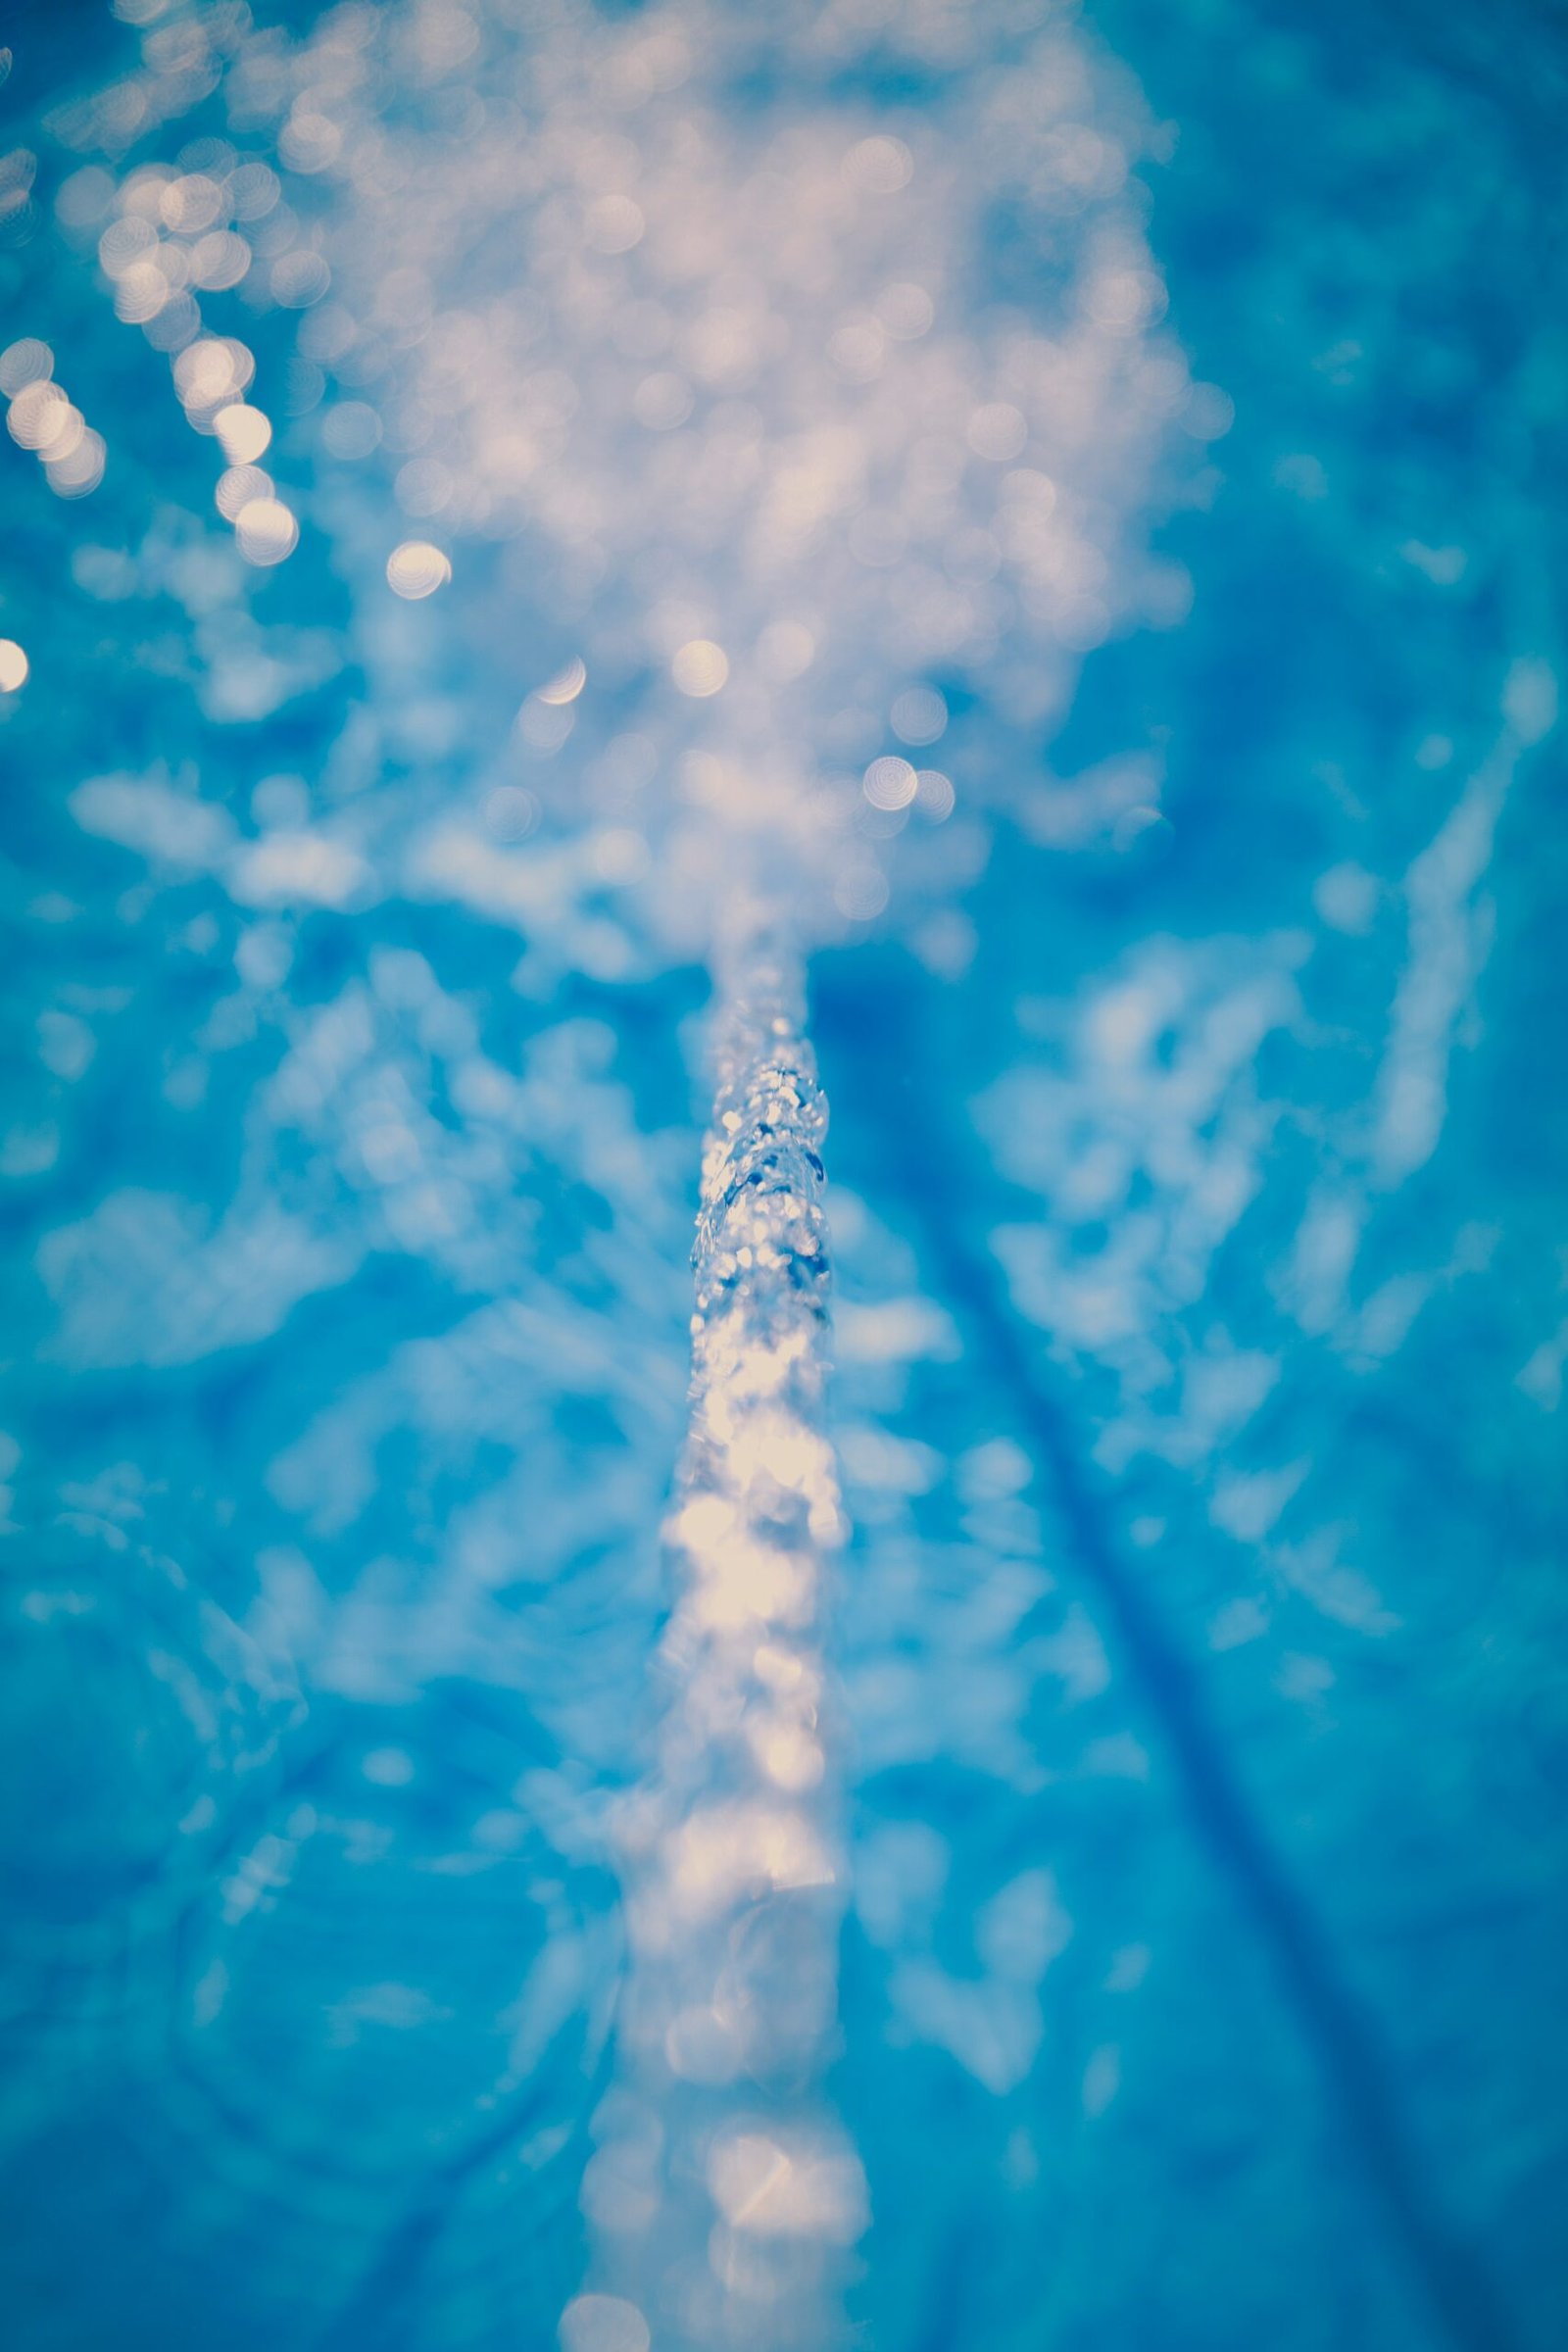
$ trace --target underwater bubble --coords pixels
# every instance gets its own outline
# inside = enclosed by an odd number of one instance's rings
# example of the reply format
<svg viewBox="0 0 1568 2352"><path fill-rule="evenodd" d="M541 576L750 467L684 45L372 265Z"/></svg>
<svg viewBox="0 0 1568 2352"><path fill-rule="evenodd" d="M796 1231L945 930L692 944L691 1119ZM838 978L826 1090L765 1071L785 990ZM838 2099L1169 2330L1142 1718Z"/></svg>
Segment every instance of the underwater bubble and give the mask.
<svg viewBox="0 0 1568 2352"><path fill-rule="evenodd" d="M695 639L680 647L671 661L671 674L678 691L691 699L708 699L719 693L728 679L730 665L722 648L711 640Z"/></svg>
<svg viewBox="0 0 1568 2352"><path fill-rule="evenodd" d="M241 552L249 563L262 566L270 566L281 563L292 553L299 540L299 524L291 510L274 496L265 495L248 500L235 516L235 530Z"/></svg>
<svg viewBox="0 0 1568 2352"><path fill-rule="evenodd" d="M874 760L866 769L862 782L864 797L873 808L893 810L906 808L915 797L917 789L916 771L909 762L894 755Z"/></svg>
<svg viewBox="0 0 1568 2352"><path fill-rule="evenodd" d="M250 465L267 450L273 434L270 419L260 410L243 403L237 403L220 411L215 423L216 434L224 455L231 465Z"/></svg>
<svg viewBox="0 0 1568 2352"><path fill-rule="evenodd" d="M53 373L54 356L48 344L35 337L24 337L12 343L0 355L0 391L13 400L29 384L49 378Z"/></svg>
<svg viewBox="0 0 1568 2352"><path fill-rule="evenodd" d="M558 2329L562 2352L648 2352L652 2339L648 2323L637 2306L621 2298L601 2294L587 2294L577 2297L564 2310Z"/></svg>
<svg viewBox="0 0 1568 2352"><path fill-rule="evenodd" d="M341 401L323 416L320 428L323 442L333 456L347 460L357 460L368 457L380 443L383 435L382 421L375 409L363 401Z"/></svg>
<svg viewBox="0 0 1568 2352"><path fill-rule="evenodd" d="M74 499L88 495L103 479L107 462L107 446L102 436L91 428L84 428L69 451L57 457L52 450L44 454L46 478L50 488L58 497Z"/></svg>
<svg viewBox="0 0 1568 2352"><path fill-rule="evenodd" d="M7 416L7 428L17 445L35 453L46 452L53 441L68 429L68 419L73 413L68 397L60 385L45 377L38 377L28 381L12 401Z"/></svg>
<svg viewBox="0 0 1568 2352"><path fill-rule="evenodd" d="M215 502L220 514L228 521L235 522L244 509L254 502L270 500L274 496L274 485L271 476L264 470L253 466L236 466L226 469L220 476L215 490Z"/></svg>
<svg viewBox="0 0 1568 2352"><path fill-rule="evenodd" d="M922 814L937 822L944 821L952 812L956 803L955 789L949 777L940 770L924 769L917 773L916 806Z"/></svg>
<svg viewBox="0 0 1568 2352"><path fill-rule="evenodd" d="M452 566L446 555L430 542L412 540L401 543L387 559L386 579L397 596L412 601L427 598L452 578Z"/></svg>
<svg viewBox="0 0 1568 2352"><path fill-rule="evenodd" d="M907 689L895 700L890 716L893 731L903 742L913 747L922 747L937 741L944 732L948 722L947 705L940 693L924 686Z"/></svg>
<svg viewBox="0 0 1568 2352"><path fill-rule="evenodd" d="M580 658L574 658L568 664L544 685L537 689L535 698L538 702L555 707L564 706L574 701L581 693L587 678L586 666Z"/></svg>

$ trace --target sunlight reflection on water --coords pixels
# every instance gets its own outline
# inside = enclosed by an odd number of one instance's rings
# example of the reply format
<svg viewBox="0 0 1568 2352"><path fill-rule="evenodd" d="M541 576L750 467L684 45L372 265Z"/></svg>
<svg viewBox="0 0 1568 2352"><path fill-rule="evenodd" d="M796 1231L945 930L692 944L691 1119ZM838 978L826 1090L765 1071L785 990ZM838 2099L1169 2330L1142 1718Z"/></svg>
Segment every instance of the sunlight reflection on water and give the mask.
<svg viewBox="0 0 1568 2352"><path fill-rule="evenodd" d="M1548 2344L1560 2335L1560 1136L1540 1056L1562 1023L1555 934L1559 517L1546 479L1561 358L1541 278L1562 220L1544 102L1564 80L1550 28L1257 22L1241 7L878 7L245 6L122 0L22 22L0 182L9 554L0 615L12 1065L0 1135L19 1362L0 1448L9 1655L1 1780L6 2300L20 2345L435 2347L881 2343ZM827 1191L807 996L835 1116Z"/></svg>

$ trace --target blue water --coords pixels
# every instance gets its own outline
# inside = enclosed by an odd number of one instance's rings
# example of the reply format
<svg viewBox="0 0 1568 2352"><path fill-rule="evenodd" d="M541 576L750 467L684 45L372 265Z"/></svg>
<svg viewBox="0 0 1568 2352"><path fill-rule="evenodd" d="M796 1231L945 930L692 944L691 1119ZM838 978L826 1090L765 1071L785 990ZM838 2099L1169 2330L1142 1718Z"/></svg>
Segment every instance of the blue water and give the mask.
<svg viewBox="0 0 1568 2352"><path fill-rule="evenodd" d="M67 497L16 432L0 440L0 633L29 673L0 704L10 980L0 1154L6 1357L0 2296L18 2352L636 2352L654 2346L856 2342L879 2352L1559 2345L1568 2329L1563 1370L1564 345L1560 19L1516 3L1434 23L1396 0L1362 9L1102 0L1044 10L244 9L96 1L12 11L0 147L0 340L46 342L56 381L107 445L102 481ZM751 2231L785 2266L762 2287L716 2243L721 2316L625 2248L625 2180L608 2155L641 2082L626 1827L694 1689L667 1639L690 1427L693 1220L710 1102L711 1018L731 882L773 889L805 956L826 1144L841 1541L821 1544L821 1806L834 1867L836 1974L813 1945L801 1972L817 1997L802 2080L750 2079L763 2118L807 2097L832 2117L840 2185L819 2277L808 2230ZM214 500L223 459L171 386L174 297L143 330L96 242L141 166L186 184L269 160L298 230L200 295L203 332L244 339L273 441L257 463L299 528L277 564L247 561ZM894 447L911 470L885 533L739 551L751 451L788 444L811 494ZM592 211L581 267L559 222L583 153L583 205L624 181L659 234L698 239L645 310L598 312L624 216ZM1007 528L990 526L996 465L1050 471L1086 546L1049 594L1017 587ZM946 384L1000 368L940 559L927 553ZM1080 349L1064 289L1097 222L1139 303L1096 318ZM891 389L859 442L798 457L863 352ZM825 265L788 277L785 229L853 151ZM886 305L938 245L949 273L927 340ZM783 335L755 379L724 371L762 280ZM1028 334L1079 353L1036 409L1011 342ZM399 542L436 548L452 573L401 602L385 574ZM1041 162L1027 144L1044 90L1089 130ZM787 204L746 213L747 157L768 149ZM732 672L710 703L681 652L723 644ZM814 373L805 320L863 338ZM702 349L679 291L710 272ZM516 228L504 172L539 165Z"/></svg>

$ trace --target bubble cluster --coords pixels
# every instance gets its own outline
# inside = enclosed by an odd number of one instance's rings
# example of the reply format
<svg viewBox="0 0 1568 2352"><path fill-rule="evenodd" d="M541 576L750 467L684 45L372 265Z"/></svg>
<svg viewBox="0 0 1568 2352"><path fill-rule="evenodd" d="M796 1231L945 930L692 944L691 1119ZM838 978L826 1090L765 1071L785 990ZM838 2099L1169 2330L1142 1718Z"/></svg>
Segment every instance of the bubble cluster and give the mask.
<svg viewBox="0 0 1568 2352"><path fill-rule="evenodd" d="M571 723L602 729L597 694L631 697L662 786L644 802L686 880L680 923L710 927L744 873L790 874L808 931L876 920L896 872L921 877L920 826L955 806L937 790L883 807L859 785L869 763L939 740L955 688L1027 739L1060 719L1083 653L1161 608L1169 581L1144 558L1141 533L1176 423L1200 436L1225 430L1219 395L1193 394L1146 238L1134 171L1153 132L1137 100L1071 28L1049 20L1018 32L1004 78L935 12L881 30L831 11L759 20L699 0L645 23L566 9L540 46L517 0L501 0L481 18L444 7L337 8L290 44L218 8L176 27L148 16L141 75L61 117L68 142L104 153L65 180L56 216L103 273L119 315L169 355L184 414L226 459L216 500L248 562L273 565L297 543L265 461L277 434L254 394L252 350L220 306L297 322L285 401L338 465L387 468L334 510L351 541L380 527L386 582L404 603L429 600L470 542L503 602L558 614L595 680ZM939 94L916 109L821 104L811 60L847 73L885 42ZM119 172L114 158L178 116L193 76L218 95L227 126ZM1025 299L986 250L1001 219L1034 256ZM521 740L547 760L565 740L540 697ZM675 921L673 901L648 892L638 905L656 931ZM971 811L1000 798L995 768Z"/></svg>
<svg viewBox="0 0 1568 2352"><path fill-rule="evenodd" d="M697 1242L691 1433L668 1530L675 1592L661 1658L669 1695L654 1770L628 1805L622 1825L631 1960L620 2039L622 2078L599 2114L600 2146L583 2184L603 2269L642 2327L694 2345L734 2345L760 2322L781 2340L823 2341L835 2279L867 2220L861 2167L816 2086L835 2013L841 1828L827 1757L830 1704L823 1649L827 1564L845 1534L834 1461L823 1424L829 1267L820 1197L825 1107L801 1024L800 980L788 955L747 943L732 972L717 1044L717 1092L704 1161ZM581 2304L563 2321L563 2341L576 2342Z"/></svg>
<svg viewBox="0 0 1568 2352"><path fill-rule="evenodd" d="M88 495L103 480L107 446L54 377L55 357L49 346L35 337L24 337L0 352L0 391L7 397L7 427L14 442L39 459L50 488L61 498L74 499Z"/></svg>
<svg viewBox="0 0 1568 2352"><path fill-rule="evenodd" d="M223 455L213 497L245 561L266 574L318 527L352 575L368 555L401 604L426 605L432 633L477 595L519 643L542 612L593 681L564 717L527 680L515 736L539 806L568 830L584 813L553 760L572 734L597 775L631 773L612 746L630 735L650 748L635 822L664 845L681 889L633 888L609 919L625 935L700 952L735 891L785 878L805 935L915 915L975 858L1041 741L1061 719L1084 653L1173 607L1180 568L1146 556L1149 512L1181 478L1171 448L1226 430L1224 395L1190 383L1146 235L1138 165L1162 136L1127 81L1065 21L1020 17L997 76L988 39L923 10L895 25L806 7L767 21L697 0L635 23L568 6L542 36L520 0L474 13L411 5L333 8L289 39L223 6L137 19L142 65L129 79L58 110L51 128L83 159L55 197L60 231L99 272L120 317L168 357L184 415ZM868 764L936 743L977 696L1013 754L978 766L951 740L939 785L885 808L861 787ZM919 104L822 97L821 79L867 71L912 76ZM286 427L326 468L308 510L269 470ZM232 648L216 700L272 695L263 660ZM274 397L258 398L255 351L293 339ZM466 869L474 887L494 847L477 833ZM961 811L939 856L928 828Z"/></svg>
<svg viewBox="0 0 1568 2352"><path fill-rule="evenodd" d="M255 357L244 339L213 331L200 299L254 291L248 279L258 251L270 251L280 227L289 246L286 210L280 210L281 182L270 165L218 137L187 141L174 164L139 164L119 180L99 164L86 165L67 178L56 197L56 216L65 237L94 256L121 321L137 326L151 346L169 356L175 394L192 427L217 439L228 466L216 494L220 514L236 525L242 505L277 502L270 476L247 479L243 498L232 476L236 468L252 469L272 441L272 419L245 397L255 373ZM298 539L263 521L235 534L245 560L266 566L283 561ZM77 145L107 144L101 105L61 125ZM199 41L206 28L193 22L190 34Z"/></svg>

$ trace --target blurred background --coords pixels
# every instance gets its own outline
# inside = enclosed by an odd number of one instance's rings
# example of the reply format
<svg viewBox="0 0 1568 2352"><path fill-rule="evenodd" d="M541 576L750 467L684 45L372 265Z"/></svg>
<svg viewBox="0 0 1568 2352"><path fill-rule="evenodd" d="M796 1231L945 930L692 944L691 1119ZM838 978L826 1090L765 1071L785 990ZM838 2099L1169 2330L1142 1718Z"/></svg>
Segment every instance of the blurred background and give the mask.
<svg viewBox="0 0 1568 2352"><path fill-rule="evenodd" d="M846 1910L824 2081L867 2192L831 2336L887 2352L1552 2348L1568 2332L1563 1370L1568 1357L1562 773L1568 25L1545 0L1437 14L1394 0L824 0L635 8L564 0L13 0L0 26L0 873L8 945L0 1172L6 1270L0 1812L0 2299L16 2352L487 2352L554 2344L607 2220L593 2166L624 1967L615 1808L648 1769L668 1582L660 1537L686 1428L691 1273L714 956L739 891L764 887L800 941L828 1102L837 1446L848 1522L827 1629ZM612 2312L577 2304L566 2352L645 2352Z"/></svg>

